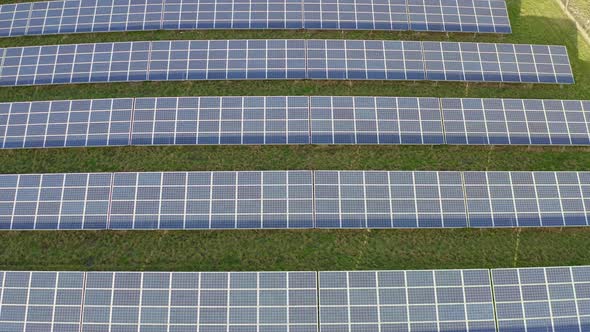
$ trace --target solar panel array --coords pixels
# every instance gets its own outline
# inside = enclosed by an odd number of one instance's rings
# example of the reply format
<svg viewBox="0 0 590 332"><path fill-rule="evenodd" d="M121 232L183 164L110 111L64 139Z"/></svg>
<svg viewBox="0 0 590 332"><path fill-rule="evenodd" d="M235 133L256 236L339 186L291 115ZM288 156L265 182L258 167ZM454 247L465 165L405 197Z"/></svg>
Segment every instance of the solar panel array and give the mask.
<svg viewBox="0 0 590 332"><path fill-rule="evenodd" d="M263 172L202 172L180 173L114 173L109 228L114 229L245 229L280 228L313 228L312 186L312 173L307 171L267 171Z"/></svg>
<svg viewBox="0 0 590 332"><path fill-rule="evenodd" d="M328 29L351 30L398 30L498 33L510 33L511 31L505 0L450 0L446 1L402 0L385 1L377 0L366 3L357 3L340 0L257 0L253 1L211 0L174 0L160 1L150 0L134 1L96 0L67 0L59 1L7 4L0 6L0 37L96 32L186 29Z"/></svg>
<svg viewBox="0 0 590 332"><path fill-rule="evenodd" d="M389 331L471 331L492 332L496 330L489 270L433 270L431 271L360 271L338 272L319 272L319 307L321 332L364 331L368 332Z"/></svg>
<svg viewBox="0 0 590 332"><path fill-rule="evenodd" d="M530 268L512 269L500 269L492 270L496 311L499 332L515 331L515 332L536 330L551 331L587 331L590 327L590 266L574 266L568 267Z"/></svg>
<svg viewBox="0 0 590 332"><path fill-rule="evenodd" d="M21 271L17 272L0 272L0 331L53 331L74 332L80 330L80 319L82 312L85 272L30 272Z"/></svg>
<svg viewBox="0 0 590 332"><path fill-rule="evenodd" d="M406 97L368 97L279 96L275 97L199 97L99 99L85 100L0 103L0 149L94 146L160 145L299 144L482 144L590 145L590 101L556 100L420 98Z"/></svg>
<svg viewBox="0 0 590 332"><path fill-rule="evenodd" d="M197 329L201 331L284 331L317 332L317 284L315 272L173 272L0 272L0 326L1 331L58 331L62 332L85 331L187 331Z"/></svg>
<svg viewBox="0 0 590 332"><path fill-rule="evenodd" d="M457 228L590 226L590 172L468 172L340 171L245 171L241 172L185 172L0 175L0 230L86 229L280 229L303 228Z"/></svg>
<svg viewBox="0 0 590 332"><path fill-rule="evenodd" d="M200 331L294 331L298 332L385 331L447 331L516 332L536 330L549 331L586 331L590 324L590 266L572 267L442 270L293 272L56 272L0 271L0 331L135 331L139 330Z"/></svg>
<svg viewBox="0 0 590 332"><path fill-rule="evenodd" d="M561 46L439 42L340 40L215 40L132 42L17 47L1 49L0 86L14 86L80 83L185 80L325 79L336 80L423 80L446 81L573 84L574 80L566 48Z"/></svg>
<svg viewBox="0 0 590 332"><path fill-rule="evenodd" d="M562 100L491 99L455 99L445 98L441 100L446 144L495 144L548 145L590 145L590 101Z"/></svg>
<svg viewBox="0 0 590 332"><path fill-rule="evenodd" d="M391 172L377 171L373 172L333 171L316 171L315 176L315 195L316 223L318 228L392 228L467 227L468 223L463 192L461 172Z"/></svg>

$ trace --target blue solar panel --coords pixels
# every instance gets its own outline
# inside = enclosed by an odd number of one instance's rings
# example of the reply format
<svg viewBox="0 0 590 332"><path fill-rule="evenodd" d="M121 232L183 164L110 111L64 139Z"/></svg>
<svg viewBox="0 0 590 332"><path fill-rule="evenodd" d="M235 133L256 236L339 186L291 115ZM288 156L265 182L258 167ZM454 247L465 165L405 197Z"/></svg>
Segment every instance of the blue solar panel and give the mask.
<svg viewBox="0 0 590 332"><path fill-rule="evenodd" d="M519 144L528 145L590 145L590 102L586 101L562 100L531 100L509 99L442 99L441 103L444 120L445 134L447 144L508 144L515 145Z"/></svg>
<svg viewBox="0 0 590 332"><path fill-rule="evenodd" d="M570 84L574 83L573 77L566 48L561 46L506 44L466 43L444 42L422 42L427 80L464 81L524 83L549 83Z"/></svg>
<svg viewBox="0 0 590 332"><path fill-rule="evenodd" d="M470 227L550 227L573 226L588 226L590 213L590 174L586 173L566 172L464 172L466 198L469 215Z"/></svg>
<svg viewBox="0 0 590 332"><path fill-rule="evenodd" d="M276 172L201 172L179 173L115 173L114 177L109 228L116 229L226 229L297 228L313 228L312 173L306 171Z"/></svg>
<svg viewBox="0 0 590 332"><path fill-rule="evenodd" d="M316 144L444 144L441 115L438 98L406 98L384 97L310 97L311 131L311 143Z"/></svg>
<svg viewBox="0 0 590 332"><path fill-rule="evenodd" d="M176 0L165 2L162 25L162 29L303 29L303 22L302 2L298 0L262 0L246 1L216 0Z"/></svg>
<svg viewBox="0 0 590 332"><path fill-rule="evenodd" d="M8 149L88 146L222 144L399 144L499 145L590 145L590 101L562 100L423 98L382 97L277 96L273 97L166 97L0 103L0 148Z"/></svg>
<svg viewBox="0 0 590 332"><path fill-rule="evenodd" d="M82 331L195 331L282 331L317 332L317 284L315 272L184 272L87 272L86 279L82 326Z"/></svg>
<svg viewBox="0 0 590 332"><path fill-rule="evenodd" d="M135 102L132 139L131 145L172 144L309 144L308 98L309 97L187 97L185 98L138 98Z"/></svg>
<svg viewBox="0 0 590 332"><path fill-rule="evenodd" d="M80 328L80 319L82 311L82 306L84 287L84 272L0 272L0 331L43 331L78 332Z"/></svg>
<svg viewBox="0 0 590 332"><path fill-rule="evenodd" d="M24 148L66 147L85 146L103 146L128 145L131 126L131 116L133 105L133 99L106 99L38 102L0 103L0 132L3 136L0 140L0 146L5 149Z"/></svg>
<svg viewBox="0 0 590 332"><path fill-rule="evenodd" d="M337 272L319 272L319 298L320 332L347 332L360 331L367 332L390 331L467 331L494 332L496 328L489 270L427 270L422 271L359 271Z"/></svg>
<svg viewBox="0 0 590 332"><path fill-rule="evenodd" d="M590 327L590 267L586 266L572 267L524 268L516 269L498 269L492 270L495 306L499 332L552 331L588 331Z"/></svg>
<svg viewBox="0 0 590 332"><path fill-rule="evenodd" d="M322 228L438 228L467 227L467 218L460 172L396 172L374 171L361 172L349 171L316 171L315 176L315 191L316 227Z"/></svg>
<svg viewBox="0 0 590 332"><path fill-rule="evenodd" d="M317 332L317 278L315 272L89 272L0 272L0 330L13 332L38 331L78 332L83 331L207 331L282 331Z"/></svg>
<svg viewBox="0 0 590 332"><path fill-rule="evenodd" d="M365 2L361 2L337 0L312 0L303 2L303 10L305 18L305 28L310 29L365 30L399 30L397 31L409 30L406 0L374 0Z"/></svg>
<svg viewBox="0 0 590 332"><path fill-rule="evenodd" d="M0 229L8 230L27 229L267 229L290 228L428 228L539 227L590 226L590 173L564 172L457 172L316 171L267 171L263 172L208 172L9 175L0 176Z"/></svg>
<svg viewBox="0 0 590 332"><path fill-rule="evenodd" d="M0 229L8 230L81 229L106 229L107 225L111 186L111 173L91 174L54 174L32 175L0 175Z"/></svg>
<svg viewBox="0 0 590 332"><path fill-rule="evenodd" d="M344 0L316 0L310 1L290 0L171 0L163 2L158 0L125 1L111 0L64 0L56 1L0 5L0 37L95 32L156 30L163 29L318 29L401 31L405 30L494 33L511 33L505 0L447 0L443 1L405 0L374 0L362 3Z"/></svg>
<svg viewBox="0 0 590 332"><path fill-rule="evenodd" d="M556 46L435 42L341 40L212 40L208 41L162 41L20 47L3 49L2 65L0 69L0 85L5 86L78 83L180 80L300 79L361 80L418 80L572 84L574 80L565 47Z"/></svg>
<svg viewBox="0 0 590 332"><path fill-rule="evenodd" d="M410 28L410 30L425 31L471 32L490 33L510 33L511 31L509 19L507 13L506 2L502 0L472 1L463 1L449 0L445 1L435 0L408 0L407 6Z"/></svg>

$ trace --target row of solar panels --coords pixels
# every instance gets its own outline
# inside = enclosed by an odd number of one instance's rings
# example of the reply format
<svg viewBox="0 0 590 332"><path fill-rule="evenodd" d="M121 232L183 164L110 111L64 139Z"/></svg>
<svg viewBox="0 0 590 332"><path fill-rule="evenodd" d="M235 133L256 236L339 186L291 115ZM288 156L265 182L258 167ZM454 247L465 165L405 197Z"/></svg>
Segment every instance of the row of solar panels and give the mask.
<svg viewBox="0 0 590 332"><path fill-rule="evenodd" d="M590 266L570 267L444 270L310 272L26 272L0 272L0 331L57 331L61 332L98 331L169 331L178 332L199 331L324 332L443 331L464 332L587 331L590 327Z"/></svg>
<svg viewBox="0 0 590 332"><path fill-rule="evenodd" d="M590 101L555 100L489 99L366 97L282 96L278 97L165 97L0 103L0 148L9 149L88 146L254 144L501 144L544 145L590 145Z"/></svg>
<svg viewBox="0 0 590 332"><path fill-rule="evenodd" d="M59 1L7 4L0 6L0 37L34 35L121 31L197 29L309 29L427 31L502 33L510 33L511 31L505 0L377 0L361 2L342 0L144 0L135 1L125 0L66 0Z"/></svg>
<svg viewBox="0 0 590 332"><path fill-rule="evenodd" d="M187 80L321 79L342 80L423 80L480 82L545 83L573 84L574 80L566 48L561 46L477 43L358 40L217 40L129 42L16 47L0 49L0 86L111 82Z"/></svg>
<svg viewBox="0 0 590 332"><path fill-rule="evenodd" d="M519 172L323 171L242 171L238 172L187 172L0 175L0 229L8 230L81 229L268 229L301 228L457 228L590 226L590 172Z"/></svg>

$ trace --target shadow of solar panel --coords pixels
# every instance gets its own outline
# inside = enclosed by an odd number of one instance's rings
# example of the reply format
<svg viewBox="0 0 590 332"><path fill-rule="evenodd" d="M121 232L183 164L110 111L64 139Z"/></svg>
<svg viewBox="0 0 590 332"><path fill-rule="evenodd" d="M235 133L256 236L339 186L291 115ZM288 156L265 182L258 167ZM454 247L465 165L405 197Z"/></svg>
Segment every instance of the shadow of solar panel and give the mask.
<svg viewBox="0 0 590 332"><path fill-rule="evenodd" d="M205 40L199 41L161 41L21 47L3 49L2 65L0 69L0 85L9 86L78 83L184 80L326 79L335 80L417 80L573 84L573 76L565 47L556 46L438 42L338 40Z"/></svg>
<svg viewBox="0 0 590 332"><path fill-rule="evenodd" d="M496 330L489 270L443 270L425 271L359 271L337 272L319 272L319 298L320 332L360 331L487 331L491 332Z"/></svg>
<svg viewBox="0 0 590 332"><path fill-rule="evenodd" d="M586 266L570 267L527 268L513 269L496 269L491 271L493 281L495 306L499 332L508 331L547 330L564 331L585 330L590 324L590 314L587 309L590 298L590 268Z"/></svg>
<svg viewBox="0 0 590 332"><path fill-rule="evenodd" d="M250 29L318 29L403 31L408 30L429 31L497 33L511 33L506 5L504 0L448 0L444 1L404 0L375 0L365 3L342 0L315 0L311 1L291 0L173 0L164 2L157 0L126 1L104 0L64 0L0 5L0 37L99 32L156 30Z"/></svg>
<svg viewBox="0 0 590 332"><path fill-rule="evenodd" d="M444 228L467 227L467 218L461 180L461 174L457 172L395 172L373 171L369 172L341 171L315 171L315 195L316 227L321 228Z"/></svg>

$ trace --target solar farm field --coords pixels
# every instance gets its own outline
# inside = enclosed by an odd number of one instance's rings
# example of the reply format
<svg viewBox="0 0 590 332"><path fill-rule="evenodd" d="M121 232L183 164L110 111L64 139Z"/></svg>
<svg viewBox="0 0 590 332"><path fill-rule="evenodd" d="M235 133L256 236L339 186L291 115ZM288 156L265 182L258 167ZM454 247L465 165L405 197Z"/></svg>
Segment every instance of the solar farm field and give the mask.
<svg viewBox="0 0 590 332"><path fill-rule="evenodd" d="M548 229L326 230L118 231L0 232L0 270L165 270L186 271L322 270L492 268L589 264L590 232L587 228ZM0 47L107 42L168 40L293 38L304 39L366 39L509 43L563 45L567 47L576 83L572 85L545 85L482 83L351 81L203 81L124 83L17 87L0 88L0 102L21 101L102 98L202 96L328 96L332 95L417 97L590 99L590 49L554 0L507 0L513 34L506 35L398 32L282 31L165 31L39 36L0 39ZM453 146L305 146L239 146L125 147L23 150L3 150L0 154L0 173L127 172L162 171L324 170L414 170L437 171L590 171L590 149L581 147Z"/></svg>

